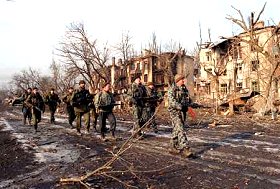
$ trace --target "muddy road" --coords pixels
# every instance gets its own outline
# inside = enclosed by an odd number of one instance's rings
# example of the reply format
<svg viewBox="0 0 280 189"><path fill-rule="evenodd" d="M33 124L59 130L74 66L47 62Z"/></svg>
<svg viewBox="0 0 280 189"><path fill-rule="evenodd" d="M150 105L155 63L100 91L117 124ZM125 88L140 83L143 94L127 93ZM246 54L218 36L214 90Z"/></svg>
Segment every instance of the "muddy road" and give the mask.
<svg viewBox="0 0 280 189"><path fill-rule="evenodd" d="M161 119L159 126L159 133L146 131L144 140L137 141L107 170L97 176L90 177L85 181L90 188L196 188L254 188L280 189L280 122L271 120L267 117L259 119L253 118L249 115L236 115L229 118L207 114L202 108L198 113L198 120L191 123L187 133L191 148L196 154L195 158L187 159L177 155L168 154L169 140L171 129L169 122L169 118L165 116L166 120ZM96 169L112 158L115 150L122 145L131 134L132 123L127 116L118 116L116 135L122 140L103 142L99 139L99 134L91 130L90 134L77 135L75 131L68 126L66 116L60 114L56 119L56 124L49 124L47 112L43 115L43 119L39 126L39 132L35 133L31 126L22 124L20 107L7 107L1 106L0 119L0 188L84 188L76 183L63 183L59 182L61 178L72 178L82 176ZM216 125L210 125L216 119Z"/></svg>

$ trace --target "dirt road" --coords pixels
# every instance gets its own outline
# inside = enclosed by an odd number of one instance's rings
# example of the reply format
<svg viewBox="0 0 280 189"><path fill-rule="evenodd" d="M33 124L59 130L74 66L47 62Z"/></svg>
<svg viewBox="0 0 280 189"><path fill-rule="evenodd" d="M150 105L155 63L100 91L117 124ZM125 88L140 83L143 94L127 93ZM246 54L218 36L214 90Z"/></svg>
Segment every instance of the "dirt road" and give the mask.
<svg viewBox="0 0 280 189"><path fill-rule="evenodd" d="M87 184L92 188L190 188L268 188L280 188L280 123L266 119L249 118L245 115L239 115L229 118L218 117L207 115L201 119L201 122L194 122L187 132L191 147L196 154L196 158L188 159L175 155L169 154L167 150L169 142L171 128L169 124L160 123L159 128L160 132L156 134L147 131L145 139L135 142L113 165L105 174L87 179ZM101 142L97 133L93 131L88 135L77 136L76 131L68 126L66 117L62 116L56 119L56 124L49 124L47 114L45 114L42 121L39 125L39 132L35 133L30 125L22 125L20 107L15 107L2 108L0 119L0 170L0 188L80 188L77 184L70 183L63 185L58 181L62 178L68 178L81 176L99 167L111 158L115 148L119 147L131 135L132 122L124 119L118 119L117 126L117 135L124 140L117 141ZM217 120L217 125L212 127L208 124ZM204 116L204 109L199 113Z"/></svg>

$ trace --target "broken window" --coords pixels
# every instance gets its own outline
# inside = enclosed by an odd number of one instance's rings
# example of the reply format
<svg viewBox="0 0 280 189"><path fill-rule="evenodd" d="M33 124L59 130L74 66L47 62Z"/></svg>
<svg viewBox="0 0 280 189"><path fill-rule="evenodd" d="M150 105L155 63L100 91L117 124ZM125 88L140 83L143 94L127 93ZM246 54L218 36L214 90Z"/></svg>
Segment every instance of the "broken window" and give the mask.
<svg viewBox="0 0 280 189"><path fill-rule="evenodd" d="M148 70L148 63L149 62L146 61L142 62L143 66L143 70L146 71Z"/></svg>
<svg viewBox="0 0 280 189"><path fill-rule="evenodd" d="M205 90L207 94L210 94L211 92L210 83L206 83L205 86Z"/></svg>
<svg viewBox="0 0 280 189"><path fill-rule="evenodd" d="M260 90L259 83L257 81L253 81L251 84L251 87L252 91L260 92Z"/></svg>
<svg viewBox="0 0 280 189"><path fill-rule="evenodd" d="M240 91L242 88L242 82L238 82L237 81L236 86L237 91Z"/></svg>
<svg viewBox="0 0 280 189"><path fill-rule="evenodd" d="M135 70L135 64L133 63L131 63L130 68L131 70Z"/></svg>
<svg viewBox="0 0 280 189"><path fill-rule="evenodd" d="M137 63L136 65L136 69L141 72L142 68L142 64L141 63Z"/></svg>
<svg viewBox="0 0 280 189"><path fill-rule="evenodd" d="M274 85L275 93L278 93L279 86L278 83L279 83L279 79L276 78L274 81Z"/></svg>
<svg viewBox="0 0 280 189"><path fill-rule="evenodd" d="M160 74L155 74L155 77L154 77L156 85L157 84L164 84L164 75L159 73Z"/></svg>
<svg viewBox="0 0 280 189"><path fill-rule="evenodd" d="M147 82L148 80L148 75L146 74L144 74L144 82Z"/></svg>
<svg viewBox="0 0 280 189"><path fill-rule="evenodd" d="M257 71L259 67L259 61L258 60L254 60L252 61L251 62L251 71Z"/></svg>
<svg viewBox="0 0 280 189"><path fill-rule="evenodd" d="M220 92L223 94L227 94L228 89L227 88L227 84L221 84L220 88Z"/></svg>
<svg viewBox="0 0 280 189"><path fill-rule="evenodd" d="M211 61L212 57L211 59L211 52L206 52L206 59L207 61Z"/></svg>
<svg viewBox="0 0 280 189"><path fill-rule="evenodd" d="M237 70L240 70L241 72L242 68L242 63L237 63Z"/></svg>
<svg viewBox="0 0 280 189"><path fill-rule="evenodd" d="M250 48L251 52L255 52L257 50L258 42L259 42L258 38L253 39L250 41L252 41L250 45Z"/></svg>

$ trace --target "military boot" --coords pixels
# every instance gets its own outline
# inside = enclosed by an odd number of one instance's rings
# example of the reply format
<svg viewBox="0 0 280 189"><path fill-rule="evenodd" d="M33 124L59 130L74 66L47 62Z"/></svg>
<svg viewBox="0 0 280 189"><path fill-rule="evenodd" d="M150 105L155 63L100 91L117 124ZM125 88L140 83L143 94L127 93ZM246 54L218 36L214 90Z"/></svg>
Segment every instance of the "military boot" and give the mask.
<svg viewBox="0 0 280 189"><path fill-rule="evenodd" d="M23 125L26 125L26 118L23 118Z"/></svg>
<svg viewBox="0 0 280 189"><path fill-rule="evenodd" d="M112 141L116 141L118 139L116 139L114 131L111 131L111 134L109 139Z"/></svg>
<svg viewBox="0 0 280 189"><path fill-rule="evenodd" d="M105 137L105 133L101 133L101 141L106 142L109 140L106 138Z"/></svg>
<svg viewBox="0 0 280 189"><path fill-rule="evenodd" d="M168 150L170 154L176 155L180 154L181 151L173 147L170 147Z"/></svg>
<svg viewBox="0 0 280 189"><path fill-rule="evenodd" d="M186 157L187 158L194 156L193 155L193 154L190 150L190 148L184 148L181 152L182 156Z"/></svg>
<svg viewBox="0 0 280 189"><path fill-rule="evenodd" d="M35 132L36 134L38 130L36 129L38 129L38 125L36 123L34 126Z"/></svg>

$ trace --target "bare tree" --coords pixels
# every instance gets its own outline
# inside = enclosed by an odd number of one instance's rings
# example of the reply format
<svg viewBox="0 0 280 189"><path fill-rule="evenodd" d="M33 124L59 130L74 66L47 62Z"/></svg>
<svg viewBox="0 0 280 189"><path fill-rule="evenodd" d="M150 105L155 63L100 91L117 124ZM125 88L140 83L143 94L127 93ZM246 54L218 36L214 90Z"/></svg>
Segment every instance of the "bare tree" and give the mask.
<svg viewBox="0 0 280 189"><path fill-rule="evenodd" d="M176 52L180 50L181 48L182 50L181 44L171 39L168 43L164 44L164 49L162 49L166 52Z"/></svg>
<svg viewBox="0 0 280 189"><path fill-rule="evenodd" d="M69 87L73 87L75 83L75 79L77 76L73 74L67 72L67 71L62 65L58 63L54 60L50 66L51 76L53 85L53 89L54 87L58 93L62 93L66 91Z"/></svg>
<svg viewBox="0 0 280 189"><path fill-rule="evenodd" d="M100 50L97 44L97 40L91 41L82 23L74 24L74 23L69 26L66 33L65 40L61 42L61 46L58 50L61 61L65 66L67 70L67 75L79 75L85 80L89 83L91 88L96 89L100 81L109 82L110 80L110 68L108 67L109 49L105 46Z"/></svg>
<svg viewBox="0 0 280 189"><path fill-rule="evenodd" d="M161 53L161 46L162 45L158 44L156 34L154 31L152 34L152 38L150 43L149 41L149 49L152 53L159 54Z"/></svg>
<svg viewBox="0 0 280 189"><path fill-rule="evenodd" d="M115 46L116 51L119 53L122 58L124 64L127 64L127 61L132 58L136 56L136 52L134 50L133 44L131 42L132 37L129 34L129 32L125 33L122 33L121 41Z"/></svg>
<svg viewBox="0 0 280 189"><path fill-rule="evenodd" d="M27 89L29 87L35 87L35 86L41 89L44 94L48 89L52 85L51 78L47 76L42 76L42 73L41 75L40 71L30 68L27 70L23 70L19 73L14 74L11 81L14 86L15 86L16 90L20 90L23 91Z"/></svg>
<svg viewBox="0 0 280 189"><path fill-rule="evenodd" d="M248 20L250 22L246 22L243 15L241 11L233 7L232 7L238 14L240 18L235 18L229 15L226 18L231 21L238 26L243 29L244 32L241 35L233 37L233 39L238 40L242 43L247 45L249 47L248 50L250 49L254 51L254 57L257 61L262 63L258 71L258 78L261 82L263 86L264 96L266 100L267 105L273 101L275 91L272 89L273 83L278 82L279 75L277 72L279 69L280 64L279 53L279 34L280 34L279 30L279 26L273 26L271 32L266 32L266 41L260 43L259 40L261 34L259 29L264 29L264 25L260 28L259 24L260 22L260 18L265 9L266 3L265 3L260 11L255 18L255 12L252 12ZM249 51L247 54L253 54ZM247 57L251 57L250 55ZM270 102L268 101L270 98Z"/></svg>

